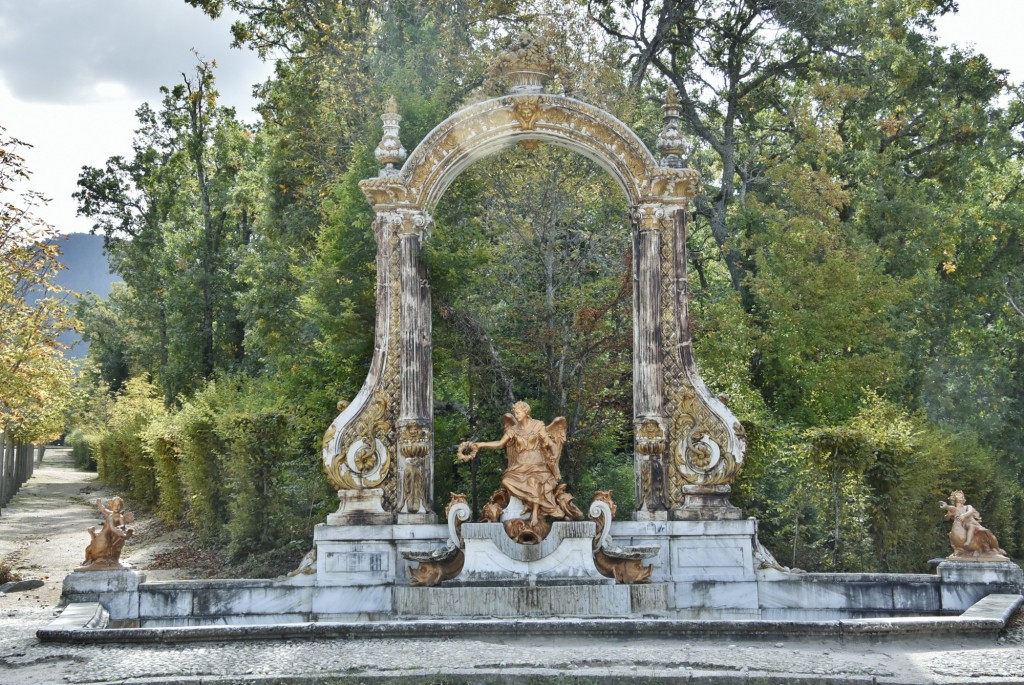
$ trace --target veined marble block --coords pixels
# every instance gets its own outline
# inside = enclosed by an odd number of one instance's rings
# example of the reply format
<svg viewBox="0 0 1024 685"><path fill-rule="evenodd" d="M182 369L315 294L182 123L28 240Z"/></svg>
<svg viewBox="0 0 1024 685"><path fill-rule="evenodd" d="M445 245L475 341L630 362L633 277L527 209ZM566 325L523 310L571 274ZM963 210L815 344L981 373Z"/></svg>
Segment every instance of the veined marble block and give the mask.
<svg viewBox="0 0 1024 685"><path fill-rule="evenodd" d="M465 562L462 572L456 580L449 582L462 584L511 582L516 583L567 580L592 584L614 584L614 580L602 576L594 565L593 554L593 541L597 529L593 522L569 522L555 521L547 538L534 545L520 545L510 539L501 523L486 523L464 524L461 531L464 543Z"/></svg>

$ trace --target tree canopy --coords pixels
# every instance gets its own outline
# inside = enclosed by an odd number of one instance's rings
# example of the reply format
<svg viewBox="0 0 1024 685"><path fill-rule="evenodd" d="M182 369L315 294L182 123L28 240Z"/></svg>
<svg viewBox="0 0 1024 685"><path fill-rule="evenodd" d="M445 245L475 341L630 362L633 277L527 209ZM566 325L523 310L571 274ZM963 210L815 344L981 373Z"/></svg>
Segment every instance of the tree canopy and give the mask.
<svg viewBox="0 0 1024 685"><path fill-rule="evenodd" d="M611 110L654 148L667 88L678 90L692 166L704 176L688 238L694 344L703 376L746 426L751 448L736 503L760 520L762 540L785 562L810 569L916 570L946 547L934 503L953 488L964 489L1011 554L1024 555L1024 447L1016 436L1024 417L1024 103L1021 90L979 53L938 45L931 26L956 3L933 0L726 0L343 3L331 0L186 0L213 17L229 8L240 15L232 34L235 45L278 60L274 77L258 87L260 123L245 126L217 99L214 65L199 61L153 105L140 107L133 155L82 169L77 196L81 214L92 218L126 284L106 301L80 306L96 369L83 393L96 401L77 410L82 445L104 445L102 469L143 459L124 484L170 520L214 520L210 534L234 551L301 547L311 525L332 503L317 457L321 432L362 383L372 354L376 268L371 211L356 184L373 174L384 101L396 96L407 150L454 110L489 93L488 63L524 27L544 36L563 68L558 87ZM471 166L442 198L426 254L433 290L437 491L490 492L498 466L454 464L449 448L462 439L495 435L502 406L515 396L535 402L535 415L570 417L567 476L581 499L601 486L632 496L630 246L626 200L603 172L578 156L544 145L535 151L517 148ZM266 518L264 505L281 493L301 507ZM258 472L258 488L240 474Z"/></svg>

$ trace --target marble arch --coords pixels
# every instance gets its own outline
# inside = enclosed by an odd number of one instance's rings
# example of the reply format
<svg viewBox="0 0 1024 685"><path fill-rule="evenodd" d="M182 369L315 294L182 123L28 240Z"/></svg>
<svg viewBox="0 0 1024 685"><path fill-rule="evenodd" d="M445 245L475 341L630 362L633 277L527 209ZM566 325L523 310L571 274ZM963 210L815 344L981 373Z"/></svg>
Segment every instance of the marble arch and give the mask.
<svg viewBox="0 0 1024 685"><path fill-rule="evenodd" d="M730 485L742 466L746 443L742 427L724 403L709 392L697 370L690 343L686 265L686 208L698 189L699 173L684 167L685 142L679 132L679 106L670 98L665 107L665 125L658 140L659 157L655 157L631 129L605 110L564 95L545 92L552 66L534 52L505 57L507 94L462 108L435 128L407 158L398 136L400 118L393 98L384 115L384 136L375 154L383 166L378 176L359 183L375 212L374 229L377 242L377 311L374 357L365 384L351 403L339 402L340 413L324 435L322 459L326 473L339 493L340 507L327 524L433 523L433 407L430 284L419 254L430 233L431 213L446 189L470 164L512 145L556 144L584 155L601 166L620 183L631 206L634 259L634 391L636 520L739 518L741 513L727 502Z"/></svg>

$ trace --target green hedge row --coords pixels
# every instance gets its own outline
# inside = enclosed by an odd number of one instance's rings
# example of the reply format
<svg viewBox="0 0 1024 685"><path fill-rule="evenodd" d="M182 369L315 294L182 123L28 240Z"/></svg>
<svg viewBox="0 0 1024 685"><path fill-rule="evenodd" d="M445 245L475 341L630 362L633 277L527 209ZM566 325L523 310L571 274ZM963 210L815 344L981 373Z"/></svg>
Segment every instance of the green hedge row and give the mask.
<svg viewBox="0 0 1024 685"><path fill-rule="evenodd" d="M259 573L258 559L270 552L299 559L311 544L313 524L324 519L333 498L314 448L318 437L303 429L300 420L281 411L264 398L272 396L253 379L228 377L207 384L203 390L174 410L165 410L158 387L147 381L133 378L115 398L103 424L75 428L68 437L80 466L95 463L101 481L117 490L131 508L153 512L168 525L190 527L205 544L222 547L232 562L257 561L252 571Z"/></svg>

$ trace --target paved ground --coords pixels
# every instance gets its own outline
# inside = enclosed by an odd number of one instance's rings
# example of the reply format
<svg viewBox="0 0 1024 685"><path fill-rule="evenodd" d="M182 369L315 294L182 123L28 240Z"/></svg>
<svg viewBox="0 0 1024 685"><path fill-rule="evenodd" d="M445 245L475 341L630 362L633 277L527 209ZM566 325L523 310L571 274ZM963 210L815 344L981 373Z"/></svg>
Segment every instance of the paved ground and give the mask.
<svg viewBox="0 0 1024 685"><path fill-rule="evenodd" d="M299 640L139 646L94 646L40 645L34 631L53 619L63 576L77 564L88 539L86 529L96 518L87 500L106 493L81 493L82 488L95 487L94 475L73 471L66 457L51 453L0 518L0 561L11 562L26 577L47 577L41 589L0 597L0 685L38 685L46 683L303 683L553 683L705 683L868 684L957 684L1024 683L1024 627L1017 627L998 641L863 642L793 639L781 634L773 641L702 641L606 639L567 636L558 640L530 638L441 640L435 639ZM151 551L141 539L126 554L140 568Z"/></svg>

